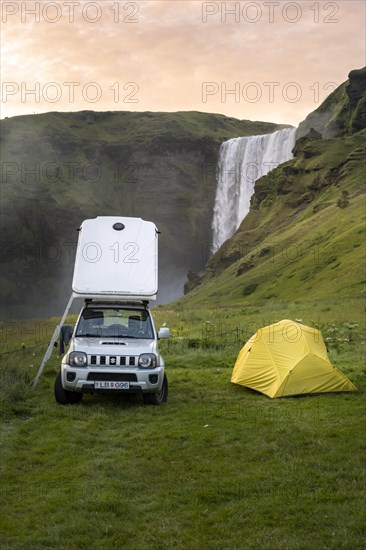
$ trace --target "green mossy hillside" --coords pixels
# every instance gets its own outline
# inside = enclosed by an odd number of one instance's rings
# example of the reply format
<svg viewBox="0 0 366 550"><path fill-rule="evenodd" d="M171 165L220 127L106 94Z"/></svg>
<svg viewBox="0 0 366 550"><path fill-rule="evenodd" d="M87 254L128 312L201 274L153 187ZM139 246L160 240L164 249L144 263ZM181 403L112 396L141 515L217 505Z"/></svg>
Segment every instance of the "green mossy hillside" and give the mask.
<svg viewBox="0 0 366 550"><path fill-rule="evenodd" d="M349 79L330 95L318 109L312 113L299 125L293 159L281 165L256 182L249 212L234 235L224 243L207 264L203 277L198 280L191 277L190 291L181 303L189 306L216 304L264 303L270 301L327 300L335 295L345 298L363 299L366 291L365 248L366 100L366 68L350 71Z"/></svg>
<svg viewBox="0 0 366 550"><path fill-rule="evenodd" d="M297 131L297 138L305 136L312 128L319 132L325 138L337 137L354 133L363 129L366 125L366 67L358 70L354 70L349 73L349 79L330 94L326 99L314 112L310 113L300 125Z"/></svg>
<svg viewBox="0 0 366 550"><path fill-rule="evenodd" d="M329 140L314 140L308 139L296 148L296 158L282 165L258 181L251 202L251 210L233 237L227 241L209 261L201 284L184 298L186 306L211 303L222 304L291 300L323 299L335 295L363 298L366 282L364 266L365 254L365 130L353 135Z"/></svg>

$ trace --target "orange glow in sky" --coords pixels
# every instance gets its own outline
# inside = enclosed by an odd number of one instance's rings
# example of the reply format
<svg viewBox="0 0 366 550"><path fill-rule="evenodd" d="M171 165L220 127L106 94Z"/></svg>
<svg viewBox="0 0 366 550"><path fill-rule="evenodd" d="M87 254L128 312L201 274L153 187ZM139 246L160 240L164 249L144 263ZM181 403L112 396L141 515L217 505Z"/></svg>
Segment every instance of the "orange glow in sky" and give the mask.
<svg viewBox="0 0 366 550"><path fill-rule="evenodd" d="M183 111L192 110L221 113L241 119L260 120L297 125L310 112L317 108L327 95L346 79L349 71L365 65L365 2L356 0L320 1L229 1L147 0L135 1L101 0L11 1L1 0L1 52L1 117L56 111L100 110L159 111Z"/></svg>

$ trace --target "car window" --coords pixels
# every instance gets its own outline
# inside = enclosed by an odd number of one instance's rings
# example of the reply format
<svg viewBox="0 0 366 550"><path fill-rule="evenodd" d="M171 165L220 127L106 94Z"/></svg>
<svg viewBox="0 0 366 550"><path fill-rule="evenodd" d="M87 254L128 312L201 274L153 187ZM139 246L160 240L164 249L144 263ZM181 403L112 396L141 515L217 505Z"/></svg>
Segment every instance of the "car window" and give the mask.
<svg viewBox="0 0 366 550"><path fill-rule="evenodd" d="M76 332L76 336L93 337L135 338L140 338L153 339L153 334L151 320L149 314L145 309L115 308L96 308L88 307L83 310Z"/></svg>

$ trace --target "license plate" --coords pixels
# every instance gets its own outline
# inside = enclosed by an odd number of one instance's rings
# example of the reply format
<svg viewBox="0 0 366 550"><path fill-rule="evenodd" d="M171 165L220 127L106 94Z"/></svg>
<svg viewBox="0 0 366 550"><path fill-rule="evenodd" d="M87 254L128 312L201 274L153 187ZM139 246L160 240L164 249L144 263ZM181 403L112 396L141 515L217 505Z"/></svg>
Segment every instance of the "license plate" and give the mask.
<svg viewBox="0 0 366 550"><path fill-rule="evenodd" d="M95 381L94 385L95 389L117 390L126 390L130 388L129 382L115 381Z"/></svg>

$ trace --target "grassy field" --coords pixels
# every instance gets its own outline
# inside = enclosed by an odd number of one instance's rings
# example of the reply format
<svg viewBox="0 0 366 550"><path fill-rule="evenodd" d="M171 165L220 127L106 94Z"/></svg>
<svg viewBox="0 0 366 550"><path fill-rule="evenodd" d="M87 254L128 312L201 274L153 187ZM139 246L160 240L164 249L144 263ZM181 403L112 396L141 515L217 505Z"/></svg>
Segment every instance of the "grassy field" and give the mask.
<svg viewBox="0 0 366 550"><path fill-rule="evenodd" d="M269 303L265 306L241 305L216 309L190 309L181 305L155 308L154 315L157 327L166 322L173 334L169 342L162 341L170 386L168 403L160 407L145 407L140 396L85 396L81 404L70 407L57 406L53 397L53 382L60 360L55 351L34 393L28 385L36 373L55 320L6 323L2 325L2 470L2 549L192 549L265 549L362 548L363 542L365 424L364 316L359 300L332 299L319 303ZM231 372L238 352L245 341L258 327L284 318L301 319L303 323L319 326L328 344L330 359L357 385L358 393L304 396L274 400L230 383Z"/></svg>

